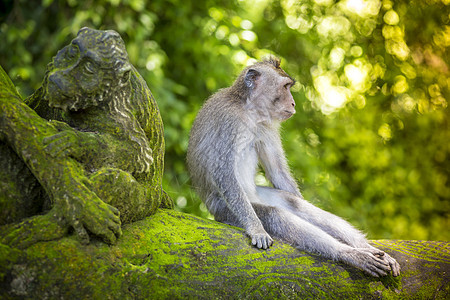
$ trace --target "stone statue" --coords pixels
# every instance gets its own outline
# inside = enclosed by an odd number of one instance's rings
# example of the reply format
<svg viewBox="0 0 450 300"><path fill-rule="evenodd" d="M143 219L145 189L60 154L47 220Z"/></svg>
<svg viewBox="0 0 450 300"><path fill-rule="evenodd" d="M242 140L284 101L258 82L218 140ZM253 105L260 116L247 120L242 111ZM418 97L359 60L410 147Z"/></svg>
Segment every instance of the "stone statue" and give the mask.
<svg viewBox="0 0 450 300"><path fill-rule="evenodd" d="M68 234L72 228L82 242L89 242L88 232L111 244L121 235L121 223L128 223L151 215L158 207L173 208L172 201L161 188L164 153L163 125L157 105L146 83L130 63L123 41L118 33L110 30L103 31L83 27L69 45L60 50L49 65L41 87L23 102L5 72L0 68L0 241L13 246L25 247L38 241L56 239Z"/></svg>

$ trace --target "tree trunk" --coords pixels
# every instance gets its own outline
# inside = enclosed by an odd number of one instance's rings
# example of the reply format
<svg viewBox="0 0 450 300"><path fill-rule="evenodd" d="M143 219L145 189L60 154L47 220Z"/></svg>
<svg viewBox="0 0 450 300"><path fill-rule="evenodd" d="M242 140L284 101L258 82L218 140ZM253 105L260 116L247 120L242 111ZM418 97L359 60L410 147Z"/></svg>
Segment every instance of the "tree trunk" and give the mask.
<svg viewBox="0 0 450 300"><path fill-rule="evenodd" d="M174 211L161 209L156 214L141 221L123 226L123 234L116 245L109 246L93 238L90 245L82 245L73 235L59 240L38 243L24 250L19 250L0 244L0 295L2 299L16 298L107 299L175 299L184 298L207 299L293 299L318 299L323 298L354 299L389 298L445 299L449 297L450 255L449 242L407 241L372 241L373 245L387 252L399 262L402 268L402 276L396 277L373 278L352 267L300 251L277 240L269 250L260 250L251 246L248 238L241 229Z"/></svg>

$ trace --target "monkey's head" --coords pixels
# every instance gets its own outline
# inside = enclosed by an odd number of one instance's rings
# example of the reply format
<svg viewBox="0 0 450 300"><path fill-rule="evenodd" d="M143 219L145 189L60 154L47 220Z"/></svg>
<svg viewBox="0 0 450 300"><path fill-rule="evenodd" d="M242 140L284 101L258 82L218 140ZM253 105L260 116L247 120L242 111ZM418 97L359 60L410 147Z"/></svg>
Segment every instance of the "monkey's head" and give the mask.
<svg viewBox="0 0 450 300"><path fill-rule="evenodd" d="M48 66L46 77L44 81L45 97L51 107L75 111L93 106L98 106L101 102L110 100L112 95L129 84L131 68L123 41L117 32L110 30L105 31L95 30L85 27L80 30L76 38L72 40L71 44L60 50Z"/></svg>
<svg viewBox="0 0 450 300"><path fill-rule="evenodd" d="M241 90L245 91L242 95L241 99L245 102L247 107L256 112L263 118L272 121L284 121L291 117L295 112L295 102L289 89L295 84L295 80L288 75L280 66L280 59L271 58L260 62L246 68L241 74L234 85L239 85Z"/></svg>

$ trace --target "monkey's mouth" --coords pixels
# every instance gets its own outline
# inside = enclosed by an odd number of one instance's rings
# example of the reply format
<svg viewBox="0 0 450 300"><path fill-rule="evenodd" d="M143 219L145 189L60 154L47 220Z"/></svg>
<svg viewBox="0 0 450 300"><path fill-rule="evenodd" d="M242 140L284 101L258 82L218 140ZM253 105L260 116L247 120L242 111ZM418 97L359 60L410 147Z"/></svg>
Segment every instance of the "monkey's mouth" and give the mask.
<svg viewBox="0 0 450 300"><path fill-rule="evenodd" d="M295 114L295 110L293 111L288 110L284 110L283 115L283 120L286 120L293 116Z"/></svg>

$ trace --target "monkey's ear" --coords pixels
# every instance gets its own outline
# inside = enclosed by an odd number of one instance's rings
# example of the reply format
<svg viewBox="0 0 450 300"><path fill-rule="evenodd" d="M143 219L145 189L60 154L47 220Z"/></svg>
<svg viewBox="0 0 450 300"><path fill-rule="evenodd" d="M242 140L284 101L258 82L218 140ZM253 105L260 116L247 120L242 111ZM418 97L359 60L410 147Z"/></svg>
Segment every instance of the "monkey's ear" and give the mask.
<svg viewBox="0 0 450 300"><path fill-rule="evenodd" d="M244 79L245 85L246 83L247 88L252 89L255 87L257 79L260 77L261 73L258 71L254 69L249 69L246 74Z"/></svg>

